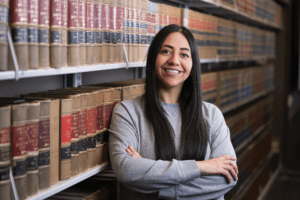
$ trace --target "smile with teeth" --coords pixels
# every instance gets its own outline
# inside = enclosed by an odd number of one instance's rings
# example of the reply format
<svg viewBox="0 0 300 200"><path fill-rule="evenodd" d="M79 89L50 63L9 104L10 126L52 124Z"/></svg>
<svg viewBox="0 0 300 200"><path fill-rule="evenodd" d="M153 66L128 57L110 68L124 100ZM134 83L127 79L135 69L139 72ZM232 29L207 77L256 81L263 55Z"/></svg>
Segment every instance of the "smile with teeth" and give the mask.
<svg viewBox="0 0 300 200"><path fill-rule="evenodd" d="M168 69L166 69L164 70L170 73L179 74L181 72L177 70Z"/></svg>

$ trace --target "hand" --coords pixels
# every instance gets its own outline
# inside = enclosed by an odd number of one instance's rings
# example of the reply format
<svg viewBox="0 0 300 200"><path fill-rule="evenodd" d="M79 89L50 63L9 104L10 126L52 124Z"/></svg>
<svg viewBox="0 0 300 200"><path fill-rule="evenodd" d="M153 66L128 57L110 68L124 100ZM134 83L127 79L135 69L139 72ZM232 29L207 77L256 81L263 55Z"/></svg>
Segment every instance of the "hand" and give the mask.
<svg viewBox="0 0 300 200"><path fill-rule="evenodd" d="M126 150L126 152L130 154L132 156L136 158L142 158L134 148L133 148L130 144Z"/></svg>
<svg viewBox="0 0 300 200"><path fill-rule="evenodd" d="M201 161L196 161L198 167L202 175L208 175L221 174L227 177L227 178L230 184L231 182L231 178L230 173L236 181L237 179L238 181L237 173L238 175L238 170L237 166L231 161L237 160L235 158L231 156L224 155L213 159Z"/></svg>

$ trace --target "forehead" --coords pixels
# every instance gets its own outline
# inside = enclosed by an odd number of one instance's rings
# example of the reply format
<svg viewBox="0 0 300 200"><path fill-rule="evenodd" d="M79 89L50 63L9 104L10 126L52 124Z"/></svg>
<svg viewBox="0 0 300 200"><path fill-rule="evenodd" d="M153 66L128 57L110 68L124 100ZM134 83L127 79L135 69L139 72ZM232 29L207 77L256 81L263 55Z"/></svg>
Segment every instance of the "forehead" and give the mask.
<svg viewBox="0 0 300 200"><path fill-rule="evenodd" d="M173 47L183 48L187 48L190 49L190 48L189 44L187 40L183 34L179 32L174 32L170 34L166 37L166 38L163 44L164 45L169 45Z"/></svg>

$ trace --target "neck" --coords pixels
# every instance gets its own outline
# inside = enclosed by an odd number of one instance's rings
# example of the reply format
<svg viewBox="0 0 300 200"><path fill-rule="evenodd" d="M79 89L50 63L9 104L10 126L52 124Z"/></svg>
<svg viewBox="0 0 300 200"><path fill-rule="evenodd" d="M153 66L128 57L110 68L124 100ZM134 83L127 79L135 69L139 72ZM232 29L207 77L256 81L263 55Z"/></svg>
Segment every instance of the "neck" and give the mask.
<svg viewBox="0 0 300 200"><path fill-rule="evenodd" d="M181 91L181 88L177 88L179 87L171 89L160 88L159 93L159 100L165 103L172 104L180 103L179 102L180 95Z"/></svg>

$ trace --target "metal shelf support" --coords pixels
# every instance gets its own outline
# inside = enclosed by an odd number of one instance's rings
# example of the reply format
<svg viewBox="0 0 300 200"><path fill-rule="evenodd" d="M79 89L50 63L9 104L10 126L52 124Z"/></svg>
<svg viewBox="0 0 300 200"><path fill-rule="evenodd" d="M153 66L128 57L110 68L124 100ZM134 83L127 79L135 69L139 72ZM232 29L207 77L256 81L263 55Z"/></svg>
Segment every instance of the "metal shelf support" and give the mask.
<svg viewBox="0 0 300 200"><path fill-rule="evenodd" d="M19 68L18 61L16 56L14 47L10 31L10 29L7 29L7 35L8 41L10 48L14 64L15 72L15 79L16 81L19 80Z"/></svg>

